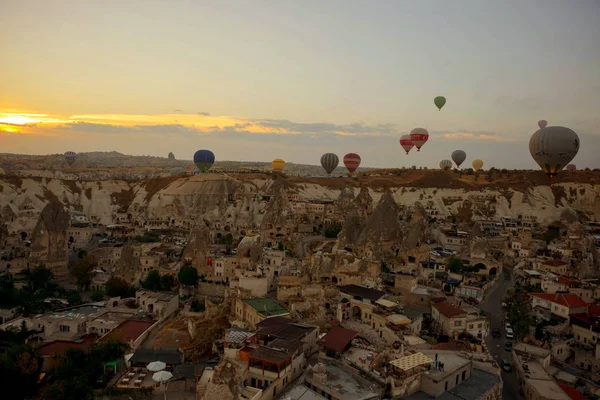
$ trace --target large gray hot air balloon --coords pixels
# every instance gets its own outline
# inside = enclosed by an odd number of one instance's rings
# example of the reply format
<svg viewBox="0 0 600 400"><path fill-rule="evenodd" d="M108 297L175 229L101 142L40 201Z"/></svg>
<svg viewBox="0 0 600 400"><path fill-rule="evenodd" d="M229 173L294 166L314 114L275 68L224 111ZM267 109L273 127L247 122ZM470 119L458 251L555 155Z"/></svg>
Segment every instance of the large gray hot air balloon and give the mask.
<svg viewBox="0 0 600 400"><path fill-rule="evenodd" d="M330 174L335 170L339 163L339 159L337 155L333 153L327 153L322 155L321 160L321 164L322 166L328 174Z"/></svg>
<svg viewBox="0 0 600 400"><path fill-rule="evenodd" d="M531 137L529 143L530 154L546 174L551 177L558 174L577 154L580 146L580 141L578 135L572 130L566 127L554 126L539 129Z"/></svg>
<svg viewBox="0 0 600 400"><path fill-rule="evenodd" d="M450 160L444 159L446 160L443 160L439 163L440 169L447 170L451 168L452 167L452 163Z"/></svg>
<svg viewBox="0 0 600 400"><path fill-rule="evenodd" d="M577 169L575 164L570 164L568 165L567 165L566 169L569 171L575 171Z"/></svg>
<svg viewBox="0 0 600 400"><path fill-rule="evenodd" d="M452 154L451 156L452 160L456 163L457 167L461 167L459 166L465 161L466 157L466 153L462 150L455 150Z"/></svg>

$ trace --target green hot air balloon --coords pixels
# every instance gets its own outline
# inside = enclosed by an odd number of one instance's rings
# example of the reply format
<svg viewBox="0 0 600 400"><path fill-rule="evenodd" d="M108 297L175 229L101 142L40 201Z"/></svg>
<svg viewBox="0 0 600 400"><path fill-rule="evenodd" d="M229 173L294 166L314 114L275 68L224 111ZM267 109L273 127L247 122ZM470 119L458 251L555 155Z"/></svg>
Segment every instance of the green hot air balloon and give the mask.
<svg viewBox="0 0 600 400"><path fill-rule="evenodd" d="M445 105L446 101L446 98L442 96L438 96L434 98L434 103L439 110L441 111L441 108Z"/></svg>

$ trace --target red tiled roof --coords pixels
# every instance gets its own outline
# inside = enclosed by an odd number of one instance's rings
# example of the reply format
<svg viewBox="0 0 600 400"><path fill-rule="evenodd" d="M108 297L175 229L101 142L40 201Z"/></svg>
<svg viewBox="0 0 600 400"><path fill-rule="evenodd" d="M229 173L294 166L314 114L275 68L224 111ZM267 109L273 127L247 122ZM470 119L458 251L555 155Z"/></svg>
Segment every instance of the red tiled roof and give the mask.
<svg viewBox="0 0 600 400"><path fill-rule="evenodd" d="M82 338L81 341L59 340L52 341L45 344L41 346L35 350L36 354L42 357L47 356L64 356L65 352L70 349L81 349L84 353L88 353L90 347L97 337L94 335L87 335Z"/></svg>
<svg viewBox="0 0 600 400"><path fill-rule="evenodd" d="M600 306L594 303L589 303L588 306L588 310L587 314L593 316L600 316Z"/></svg>
<svg viewBox="0 0 600 400"><path fill-rule="evenodd" d="M355 331L347 329L340 327L335 327L322 338L320 342L324 348L332 350L339 353L343 352L347 345L351 343L358 333Z"/></svg>
<svg viewBox="0 0 600 400"><path fill-rule="evenodd" d="M559 276L558 278L558 282L564 284L568 284L580 282L576 279L563 276Z"/></svg>
<svg viewBox="0 0 600 400"><path fill-rule="evenodd" d="M578 296L574 294L565 294L533 293L529 293L530 296L537 297L569 308L576 307L585 307L586 305L585 301Z"/></svg>
<svg viewBox="0 0 600 400"><path fill-rule="evenodd" d="M566 385L559 383L559 385L568 396L573 400L586 400L585 396L582 393L575 389Z"/></svg>
<svg viewBox="0 0 600 400"><path fill-rule="evenodd" d="M466 314L466 312L461 308L452 304L447 301L436 303L432 304L432 307L436 308L440 314L448 318L452 318L461 315Z"/></svg>
<svg viewBox="0 0 600 400"><path fill-rule="evenodd" d="M558 267L562 266L567 265L567 263L559 259L552 259L554 260L543 262L542 265L545 265Z"/></svg>
<svg viewBox="0 0 600 400"><path fill-rule="evenodd" d="M157 321L139 320L125 320L118 326L105 336L104 336L102 340L115 339L119 339L127 343L135 340L144 332L153 325Z"/></svg>

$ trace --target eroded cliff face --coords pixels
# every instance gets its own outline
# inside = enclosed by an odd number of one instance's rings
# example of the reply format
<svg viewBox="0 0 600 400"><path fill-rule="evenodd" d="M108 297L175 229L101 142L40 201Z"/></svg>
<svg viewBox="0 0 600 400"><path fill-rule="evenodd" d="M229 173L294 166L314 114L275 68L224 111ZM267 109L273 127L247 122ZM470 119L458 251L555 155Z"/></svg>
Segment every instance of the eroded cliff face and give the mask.
<svg viewBox="0 0 600 400"><path fill-rule="evenodd" d="M355 181L355 186L335 188L314 183L296 182L292 184L282 181L271 187L273 182L268 176L243 180L216 174L207 174L190 177L163 178L132 182L115 180L91 182L38 178L22 178L6 177L0 181L0 209L9 233L32 232L42 210L52 197L56 199L68 210L79 210L103 225L116 223L119 215L130 215L133 221L144 221L150 219L174 219L191 221L199 227L216 221L243 229L258 229L261 225L269 204L260 200L258 193L270 192L292 194L303 200L318 198L337 200L344 198L366 211L379 202L384 192L388 191L397 204L413 207L417 202L429 213L433 211L438 217L456 216L458 221L497 218L505 216L533 215L543 224L568 217L584 219L600 220L600 184L562 182L551 186L535 186L522 190L489 187L471 190L467 189L396 187L367 187L369 179ZM289 218L294 213L282 197L279 202ZM274 221L283 218L281 210L266 212Z"/></svg>

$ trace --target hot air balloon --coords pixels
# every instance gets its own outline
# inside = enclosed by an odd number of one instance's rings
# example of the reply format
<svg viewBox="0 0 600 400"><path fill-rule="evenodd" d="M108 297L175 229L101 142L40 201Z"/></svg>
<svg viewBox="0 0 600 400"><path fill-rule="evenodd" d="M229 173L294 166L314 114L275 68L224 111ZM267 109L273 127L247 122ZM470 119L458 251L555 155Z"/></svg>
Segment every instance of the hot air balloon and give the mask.
<svg viewBox="0 0 600 400"><path fill-rule="evenodd" d="M481 169L483 166L483 161L479 159L477 159L472 161L472 165L473 169L477 171Z"/></svg>
<svg viewBox="0 0 600 400"><path fill-rule="evenodd" d="M5 175L5 171L0 167L0 176Z"/></svg>
<svg viewBox="0 0 600 400"><path fill-rule="evenodd" d="M446 160L442 160L439 165L440 167L440 169L447 170L451 168L452 167L452 163L450 160L444 159Z"/></svg>
<svg viewBox="0 0 600 400"><path fill-rule="evenodd" d="M530 154L546 174L551 177L558 174L577 154L580 146L580 141L578 135L572 130L566 127L552 126L537 130L531 137L529 143Z"/></svg>
<svg viewBox="0 0 600 400"><path fill-rule="evenodd" d="M281 172L284 170L285 166L285 161L281 159L276 159L272 161L272 167L273 171L277 172Z"/></svg>
<svg viewBox="0 0 600 400"><path fill-rule="evenodd" d="M570 164L568 165L567 165L566 169L569 171L575 171L577 169L575 164Z"/></svg>
<svg viewBox="0 0 600 400"><path fill-rule="evenodd" d="M209 150L198 150L194 155L193 159L195 164L202 173L205 173L211 168L215 161L215 157L213 152Z"/></svg>
<svg viewBox="0 0 600 400"><path fill-rule="evenodd" d="M406 135L401 136L400 140L400 144L403 149L405 150L408 156L409 152L415 145L411 139L411 135L406 134Z"/></svg>
<svg viewBox="0 0 600 400"><path fill-rule="evenodd" d="M76 153L72 151L68 151L64 153L64 156L68 165L71 166L73 165L76 159Z"/></svg>
<svg viewBox="0 0 600 400"><path fill-rule="evenodd" d="M193 171L193 175L195 175L200 174L200 170L198 169L197 169Z"/></svg>
<svg viewBox="0 0 600 400"><path fill-rule="evenodd" d="M429 135L427 130L423 128L416 128L411 131L410 135L410 139L414 144L417 149L417 151L420 151L420 148L427 142Z"/></svg>
<svg viewBox="0 0 600 400"><path fill-rule="evenodd" d="M539 122L538 120L538 125L540 129L542 129L546 127L547 125L548 124L546 120L540 120Z"/></svg>
<svg viewBox="0 0 600 400"><path fill-rule="evenodd" d="M465 161L466 157L466 153L462 150L455 150L452 154L451 156L452 160L456 163L457 167L461 167L459 166Z"/></svg>
<svg viewBox="0 0 600 400"><path fill-rule="evenodd" d="M332 153L327 153L322 155L321 160L321 164L322 166L328 174L331 174L339 164L339 159L337 155Z"/></svg>
<svg viewBox="0 0 600 400"><path fill-rule="evenodd" d="M183 175L185 172L184 168L180 167L175 167L170 170L170 175L173 176Z"/></svg>
<svg viewBox="0 0 600 400"><path fill-rule="evenodd" d="M356 171L359 167L361 162L361 159L359 155L355 153L349 153L344 156L343 161L345 166L350 173L352 173Z"/></svg>
<svg viewBox="0 0 600 400"><path fill-rule="evenodd" d="M446 101L446 98L442 96L438 96L434 98L434 103L436 106L441 112L441 108L445 105Z"/></svg>

